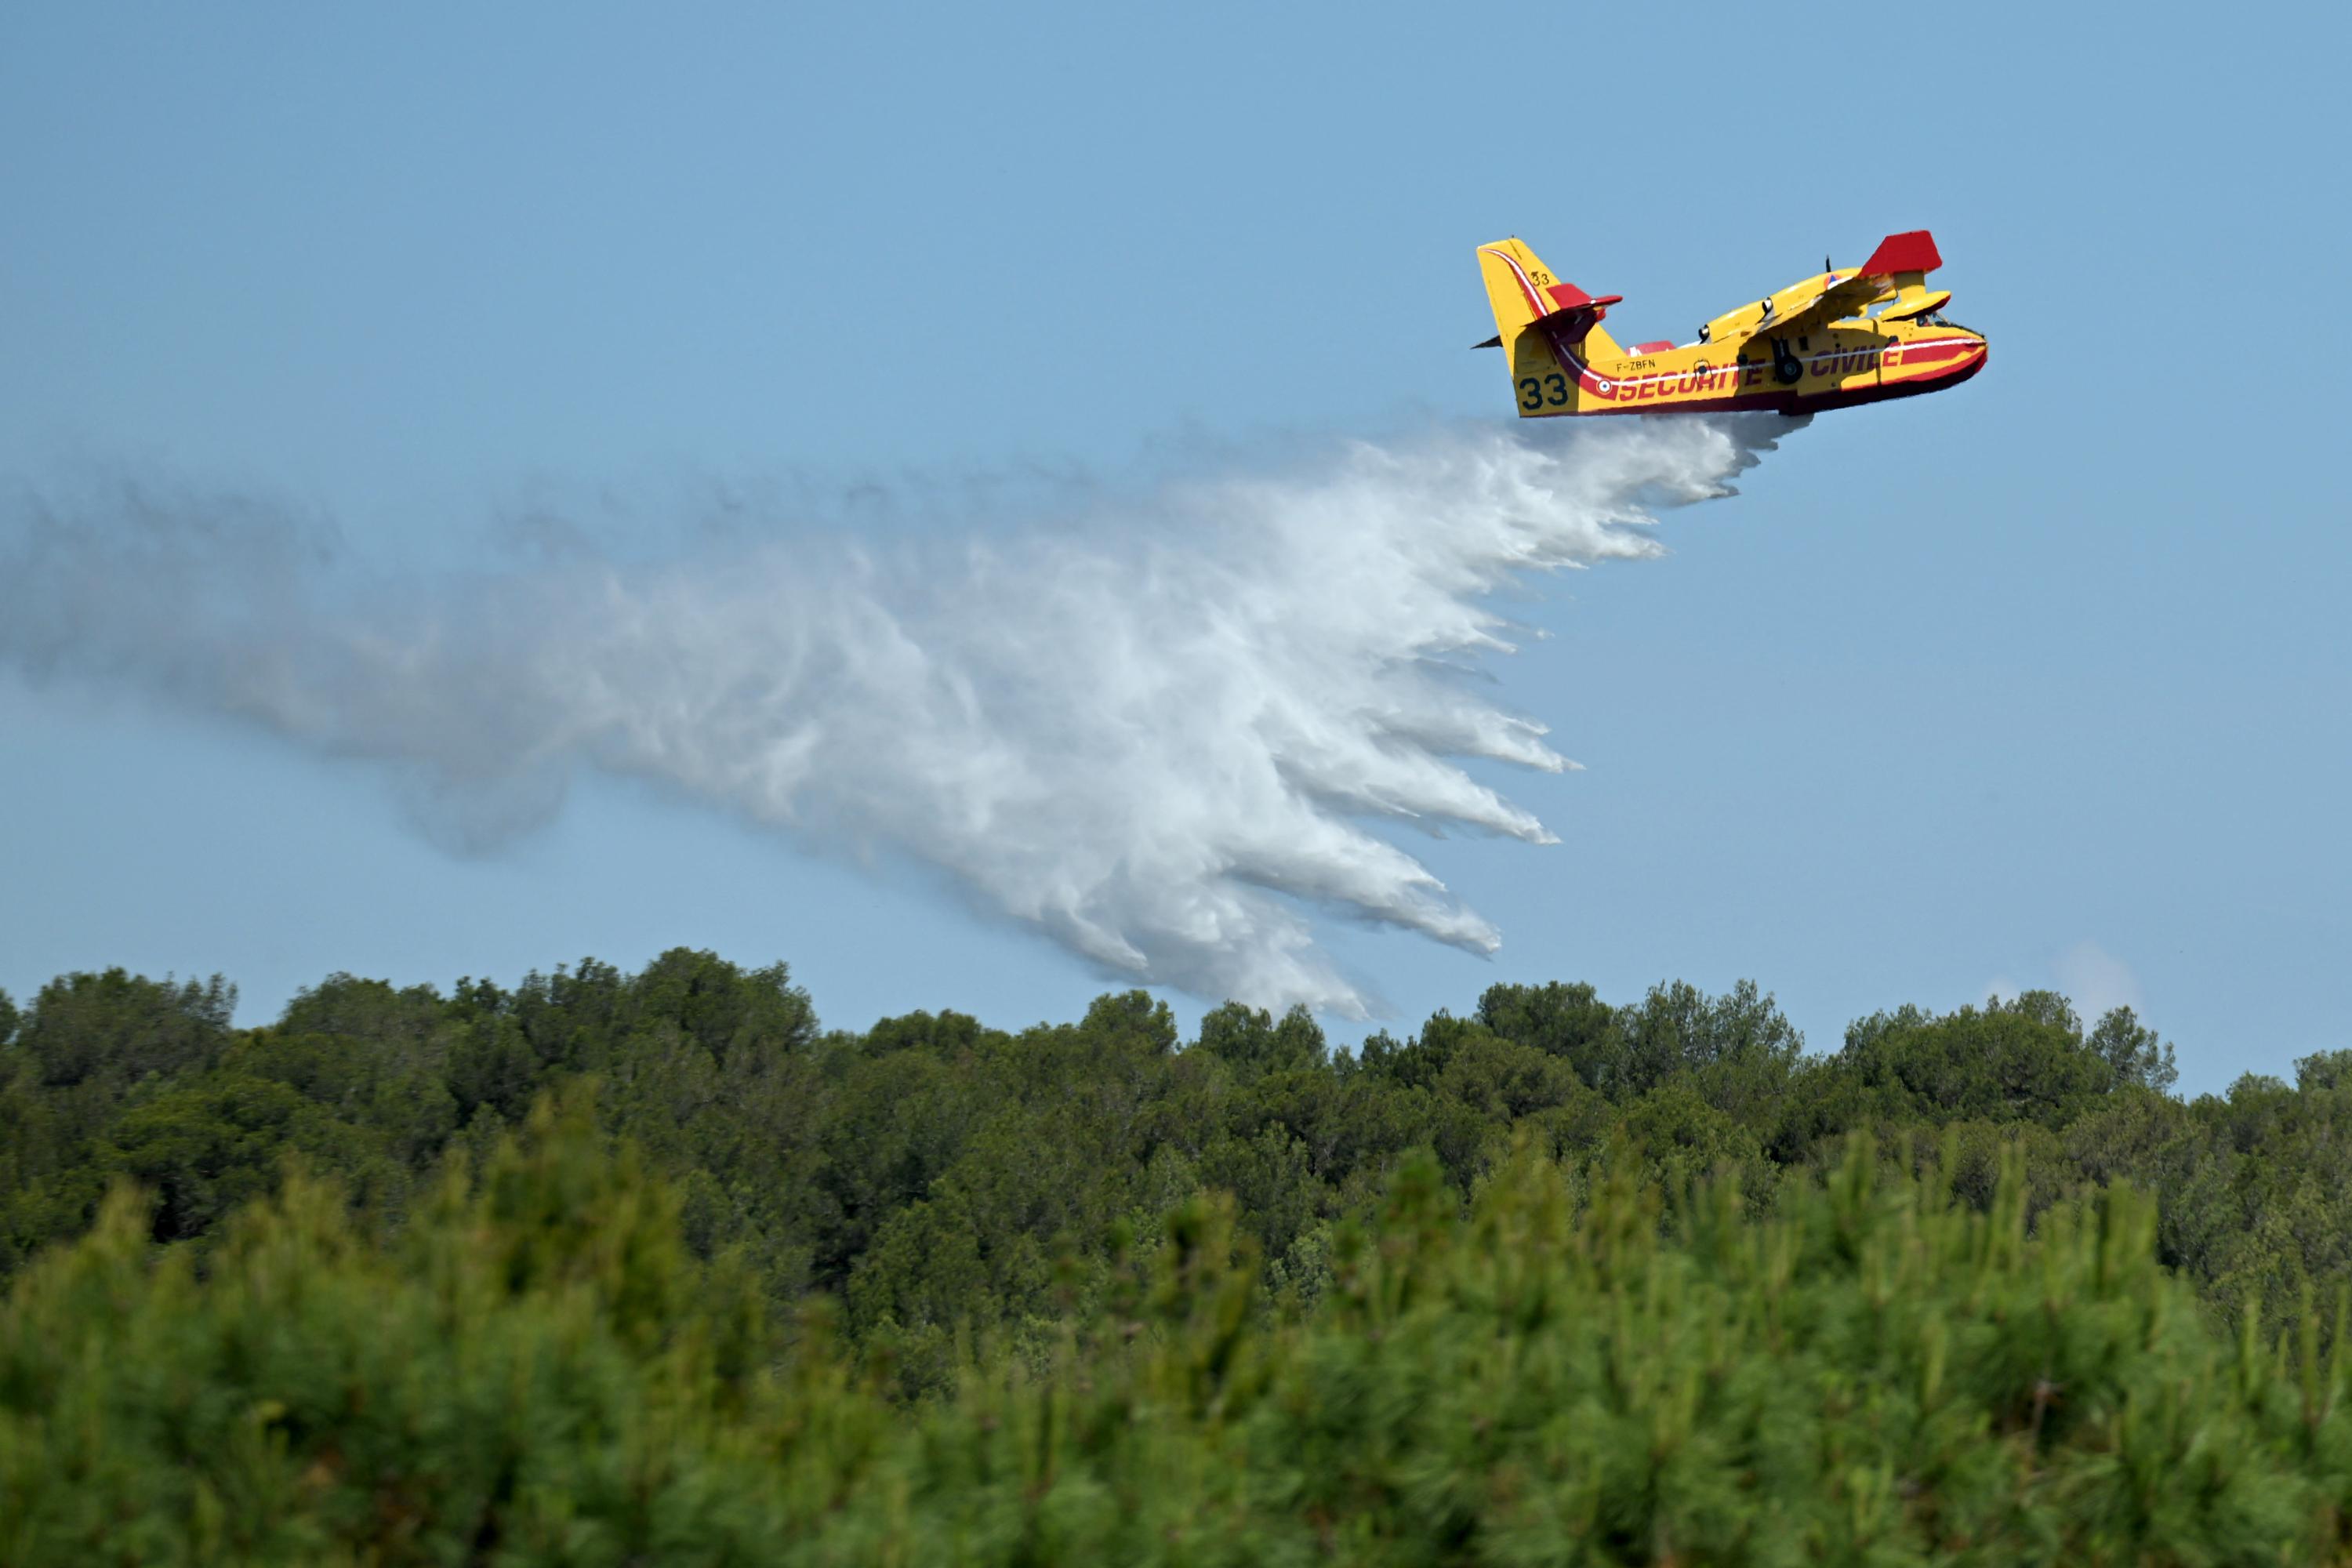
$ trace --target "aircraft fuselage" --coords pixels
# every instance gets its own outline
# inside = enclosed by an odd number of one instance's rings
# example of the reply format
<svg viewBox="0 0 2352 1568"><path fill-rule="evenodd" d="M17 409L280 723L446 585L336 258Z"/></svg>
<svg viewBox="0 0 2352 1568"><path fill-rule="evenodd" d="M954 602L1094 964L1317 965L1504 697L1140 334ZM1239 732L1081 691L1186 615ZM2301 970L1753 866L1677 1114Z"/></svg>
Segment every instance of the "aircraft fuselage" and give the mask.
<svg viewBox="0 0 2352 1568"><path fill-rule="evenodd" d="M1767 410L1790 414L1840 407L1941 390L1972 377L1985 364L1989 347L1980 333L1936 321L1855 320L1787 335L1759 330L1736 338L1586 359L1592 343L1557 345L1539 329L1527 332L1516 346L1514 384L1522 413L1529 416L1691 411Z"/></svg>
<svg viewBox="0 0 2352 1568"><path fill-rule="evenodd" d="M1858 268L1828 268L1719 315L1700 328L1693 342L1650 342L1625 347L1601 323L1620 296L1594 296L1559 279L1517 237L1476 247L1498 332L1481 346L1506 350L1518 414L1524 417L1748 410L1804 413L1938 391L1969 379L1983 367L1989 352L1984 337L1942 315L1950 292L1928 288L1926 275L1942 265L1932 234L1918 230L1886 237Z"/></svg>

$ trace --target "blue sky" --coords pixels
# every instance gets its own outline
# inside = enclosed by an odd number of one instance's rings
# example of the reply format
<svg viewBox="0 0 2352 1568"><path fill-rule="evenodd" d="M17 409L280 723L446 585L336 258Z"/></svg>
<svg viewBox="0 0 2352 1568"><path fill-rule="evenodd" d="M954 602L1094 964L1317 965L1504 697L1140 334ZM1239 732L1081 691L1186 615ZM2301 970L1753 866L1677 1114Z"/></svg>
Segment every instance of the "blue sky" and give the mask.
<svg viewBox="0 0 2352 1568"><path fill-rule="evenodd" d="M1491 11L1432 7L401 7L92 5L0 16L0 479L37 486L121 467L284 497L384 561L451 560L542 501L627 518L709 482L828 489L919 476L1084 472L1117 484L1182 451L1510 415L1470 247L1514 231L1587 289L1624 294L1621 338L1664 336L1902 228L1935 229L1956 316L1992 339L1988 373L1953 394L1821 419L1747 478L1742 497L1671 518L1668 559L1583 574L1513 609L1552 633L1503 670L1504 690L1589 772L1494 777L1566 841L1415 846L1507 938L1492 962L1391 933L1339 930L1330 945L1383 989L1402 1028L1502 979L1587 978L1621 999L1664 976L1770 987L1821 1049L1858 1013L2050 983L2139 1002L2199 1089L2352 1041L2336 985L2352 952L2352 636L2337 448L2347 402L2322 318L2347 247L2334 61L2351 39L2341 10L2003 7L1853 18L1727 6ZM101 689L0 675L0 984L19 995L72 967L229 973L257 1020L331 969L443 983L594 954L630 965L680 942L793 964L831 1023L952 1005L1005 1025L1074 1015L1106 982L1033 935L982 921L917 870L859 868L610 783L583 782L555 825L492 857L454 858L407 828L379 779Z"/></svg>

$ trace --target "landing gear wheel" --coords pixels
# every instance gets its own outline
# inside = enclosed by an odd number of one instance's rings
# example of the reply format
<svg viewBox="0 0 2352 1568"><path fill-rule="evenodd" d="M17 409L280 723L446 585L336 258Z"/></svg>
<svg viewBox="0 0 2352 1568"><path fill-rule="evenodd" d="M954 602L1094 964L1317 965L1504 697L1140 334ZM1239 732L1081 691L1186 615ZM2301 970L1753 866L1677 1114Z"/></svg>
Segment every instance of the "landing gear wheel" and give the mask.
<svg viewBox="0 0 2352 1568"><path fill-rule="evenodd" d="M1802 363L1782 339L1773 339L1772 342L1775 379L1782 384L1792 384L1801 378L1803 372Z"/></svg>

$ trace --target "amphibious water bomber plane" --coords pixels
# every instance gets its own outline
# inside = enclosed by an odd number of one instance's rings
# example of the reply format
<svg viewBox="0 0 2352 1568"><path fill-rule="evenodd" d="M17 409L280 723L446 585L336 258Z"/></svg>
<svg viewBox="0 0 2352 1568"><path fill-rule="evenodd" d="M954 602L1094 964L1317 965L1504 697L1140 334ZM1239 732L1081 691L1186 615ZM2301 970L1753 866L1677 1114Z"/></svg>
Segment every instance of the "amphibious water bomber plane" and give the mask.
<svg viewBox="0 0 2352 1568"><path fill-rule="evenodd" d="M1478 347L1504 348L1522 417L1746 410L1804 413L1943 390L1969 379L1986 363L1987 341L1941 314L1950 293L1927 289L1925 279L1942 261L1928 230L1888 236L1859 268L1832 268L1706 322L1693 342L1645 342L1622 349L1600 324L1622 296L1593 297L1557 277L1517 238L1478 247L1478 258L1499 331Z"/></svg>

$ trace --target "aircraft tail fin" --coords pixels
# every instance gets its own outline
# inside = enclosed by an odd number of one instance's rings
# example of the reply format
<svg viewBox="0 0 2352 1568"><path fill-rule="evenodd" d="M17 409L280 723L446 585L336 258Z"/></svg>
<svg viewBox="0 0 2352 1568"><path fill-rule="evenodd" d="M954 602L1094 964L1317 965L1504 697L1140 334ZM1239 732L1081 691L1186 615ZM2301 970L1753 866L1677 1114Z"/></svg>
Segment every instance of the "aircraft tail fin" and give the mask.
<svg viewBox="0 0 2352 1568"><path fill-rule="evenodd" d="M1925 229L1885 237L1864 265L1858 276L1890 279L1904 314L1916 314L1936 308L1927 302L1926 274L1941 267L1941 257L1930 232Z"/></svg>
<svg viewBox="0 0 2352 1568"><path fill-rule="evenodd" d="M1475 346L1504 348L1515 384L1559 373L1573 386L1579 367L1562 361L1562 353L1580 354L1585 359L1615 360L1623 352L1599 323L1618 296L1592 297L1575 285L1561 282L1522 241L1514 238L1477 247L1478 260L1498 331L1496 338ZM1522 414L1560 412L1557 404L1538 397L1534 407L1522 396Z"/></svg>

